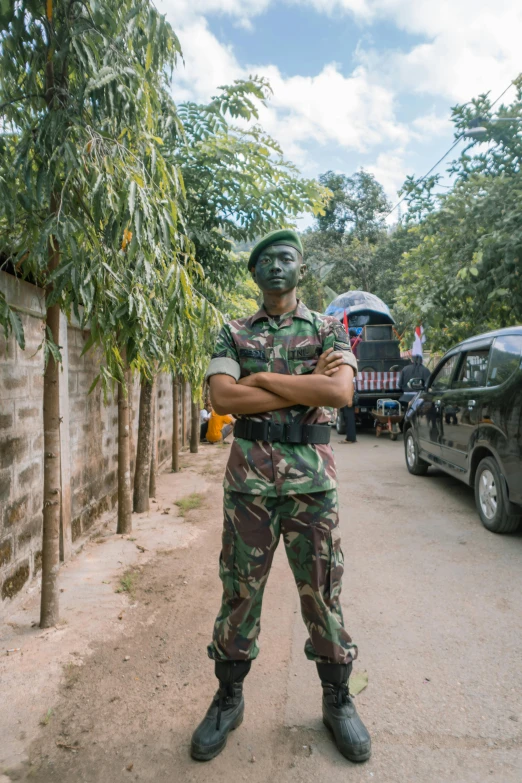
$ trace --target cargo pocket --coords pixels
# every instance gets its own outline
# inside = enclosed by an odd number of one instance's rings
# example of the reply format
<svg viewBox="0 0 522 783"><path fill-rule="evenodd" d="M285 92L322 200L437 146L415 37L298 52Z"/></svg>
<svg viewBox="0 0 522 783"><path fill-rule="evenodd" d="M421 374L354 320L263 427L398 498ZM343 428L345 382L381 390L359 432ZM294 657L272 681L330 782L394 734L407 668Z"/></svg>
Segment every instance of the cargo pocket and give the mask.
<svg viewBox="0 0 522 783"><path fill-rule="evenodd" d="M223 585L224 594L227 601L239 597L239 581L237 571L235 537L235 531L227 526L223 529L222 542L222 548L219 560L219 575Z"/></svg>
<svg viewBox="0 0 522 783"><path fill-rule="evenodd" d="M326 578L326 583L325 596L330 605L335 606L339 604L340 596L342 585L342 579L344 571L344 558L341 546L340 532L337 526L330 531L329 538L329 565Z"/></svg>

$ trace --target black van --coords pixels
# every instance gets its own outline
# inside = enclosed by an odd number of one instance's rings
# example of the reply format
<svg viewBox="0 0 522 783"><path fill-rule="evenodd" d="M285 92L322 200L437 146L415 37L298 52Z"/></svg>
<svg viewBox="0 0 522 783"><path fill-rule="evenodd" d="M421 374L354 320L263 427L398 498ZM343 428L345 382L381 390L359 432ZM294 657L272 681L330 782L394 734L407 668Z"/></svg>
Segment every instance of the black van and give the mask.
<svg viewBox="0 0 522 783"><path fill-rule="evenodd" d="M409 405L404 422L405 457L408 470L415 475L425 475L430 465L434 465L475 488L475 499L479 515L485 527L495 533L514 532L522 519L522 325L477 336L462 342L445 355L431 375L426 384L418 378L411 382L412 388L420 391Z"/></svg>

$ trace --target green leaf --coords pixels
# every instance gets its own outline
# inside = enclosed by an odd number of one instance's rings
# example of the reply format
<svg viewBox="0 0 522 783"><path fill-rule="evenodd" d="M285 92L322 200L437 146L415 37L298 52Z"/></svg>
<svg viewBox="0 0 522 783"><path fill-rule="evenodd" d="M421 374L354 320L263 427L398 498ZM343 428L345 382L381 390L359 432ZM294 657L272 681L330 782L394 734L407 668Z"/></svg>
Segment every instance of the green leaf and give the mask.
<svg viewBox="0 0 522 783"><path fill-rule="evenodd" d="M150 41L147 46L146 52L145 71L149 71L152 61L152 44Z"/></svg>
<svg viewBox="0 0 522 783"><path fill-rule="evenodd" d="M13 334L15 338L17 343L22 350L25 350L25 338L23 326L22 321L19 315L14 309L8 308L8 313L9 323Z"/></svg>

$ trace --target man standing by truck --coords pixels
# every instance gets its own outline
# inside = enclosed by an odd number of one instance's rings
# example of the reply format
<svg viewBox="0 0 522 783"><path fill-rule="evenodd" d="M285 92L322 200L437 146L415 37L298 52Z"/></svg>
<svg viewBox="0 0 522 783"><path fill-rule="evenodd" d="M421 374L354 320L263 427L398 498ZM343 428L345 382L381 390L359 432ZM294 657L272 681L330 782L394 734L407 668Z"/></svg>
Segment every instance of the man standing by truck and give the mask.
<svg viewBox="0 0 522 783"><path fill-rule="evenodd" d="M224 749L229 732L242 722L244 710L242 684L257 654L262 600L274 553L281 534L300 594L302 614L309 632L304 654L316 663L323 690L323 721L331 729L340 752L353 761L365 761L371 754L371 741L348 692L348 679L358 650L344 627L340 598L343 563L339 532L336 469L331 446L328 407L341 407L351 400L357 363L351 351L348 336L338 320L311 312L296 298L296 288L305 271L301 241L293 230L280 230L265 236L253 249L247 266L263 294L264 306L252 317L235 320L222 328L207 374L213 406L220 415L232 413L239 417L234 429L235 436L225 474L224 521L220 571L224 594L207 654L214 660L219 689L205 717L192 736L191 754L197 760L210 760Z"/></svg>
<svg viewBox="0 0 522 783"><path fill-rule="evenodd" d="M421 378L425 383L430 376L430 372L423 364L423 357L420 355L412 355L412 363L402 369L399 380L399 386L403 394L411 390L408 385L411 380L415 378Z"/></svg>

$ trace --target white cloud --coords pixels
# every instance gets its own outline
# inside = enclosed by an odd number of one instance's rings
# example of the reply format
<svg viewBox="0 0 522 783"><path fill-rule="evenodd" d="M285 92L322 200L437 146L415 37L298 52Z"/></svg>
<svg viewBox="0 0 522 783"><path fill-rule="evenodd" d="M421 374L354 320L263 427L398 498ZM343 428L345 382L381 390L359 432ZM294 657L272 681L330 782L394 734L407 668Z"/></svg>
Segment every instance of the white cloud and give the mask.
<svg viewBox="0 0 522 783"><path fill-rule="evenodd" d="M206 20L202 16L192 19L185 24L176 28L182 47L185 65L180 63L175 79L176 100L183 100L190 99L200 101L207 101L215 94L217 86L230 83L244 75L231 49L220 42L209 30Z"/></svg>
<svg viewBox="0 0 522 783"><path fill-rule="evenodd" d="M210 13L230 16L242 21L248 20L264 12L271 4L272 0L158 0L157 6L161 13L166 13L173 25L178 29L179 25L198 18Z"/></svg>
<svg viewBox="0 0 522 783"><path fill-rule="evenodd" d="M420 138L428 139L439 136L448 136L452 131L454 127L450 120L449 110L445 117L432 112L418 117L413 120L412 125L416 132L416 135Z"/></svg>
<svg viewBox="0 0 522 783"><path fill-rule="evenodd" d="M387 196L393 204L397 201L397 192L401 187L405 179L406 167L403 149L380 153L377 157L376 163L365 168L370 172L373 173L377 180L382 184Z"/></svg>
<svg viewBox="0 0 522 783"><path fill-rule="evenodd" d="M176 99L208 100L220 85L256 73L269 77L274 93L268 106L261 110L261 123L281 144L286 155L310 175L318 173L317 166L309 151L314 144L366 155L365 166L377 176L392 199L405 178L410 145L451 134L449 104L464 101L489 90L495 98L520 70L520 40L522 36L522 3L509 0L463 0L421 0L285 0L286 4L311 8L322 14L347 14L364 27L376 20L385 21L408 33L422 38L423 42L402 50L369 50L360 44L356 53L358 65L346 76L335 62L326 63L315 75L285 77L275 65L253 63L244 68L239 64L232 48L225 45L210 31L204 14L225 14L247 29L276 0L159 0L159 9L166 13L180 38L186 65L177 71L175 87ZM440 106L441 100L448 103L448 116L441 116L439 110L424 111L406 125L398 120L398 102L416 94L432 97ZM374 163L369 166L367 157L375 155Z"/></svg>
<svg viewBox="0 0 522 783"><path fill-rule="evenodd" d="M386 53L379 60L379 67L386 70L399 91L425 92L453 101L465 101L482 92L493 90L496 96L520 72L520 41L522 33L522 3L510 0L433 0L296 0L301 4L326 13L340 12L351 13L363 22L387 20L408 33L427 39L404 53Z"/></svg>
<svg viewBox="0 0 522 783"><path fill-rule="evenodd" d="M273 95L267 107L261 109L261 121L264 128L278 140L287 156L309 171L315 168L308 160L304 145L312 141L322 145L334 143L348 150L364 152L381 143L404 143L408 137L408 131L397 121L392 90L372 79L365 66L360 66L347 76L343 75L335 63L326 64L316 76L300 76L284 77L276 66L254 65L243 68L238 63L232 50L221 43L209 29L206 20L201 16L192 18L177 28L184 54L185 64L180 66L175 78L175 96L178 101L190 98L201 101L208 101L218 86L255 73L267 77L273 90ZM171 21L171 8L164 2L162 10L166 10Z"/></svg>

